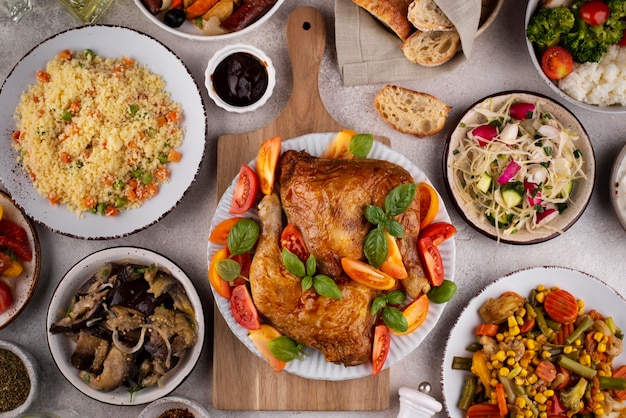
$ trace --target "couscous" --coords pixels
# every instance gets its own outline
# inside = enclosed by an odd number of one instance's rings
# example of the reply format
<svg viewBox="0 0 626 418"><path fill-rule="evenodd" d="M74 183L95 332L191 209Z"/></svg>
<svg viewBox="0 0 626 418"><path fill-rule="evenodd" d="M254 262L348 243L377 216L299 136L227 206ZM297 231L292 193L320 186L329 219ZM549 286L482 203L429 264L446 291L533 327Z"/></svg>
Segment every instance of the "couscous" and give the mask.
<svg viewBox="0 0 626 418"><path fill-rule="evenodd" d="M104 58L89 50L74 52L65 49L47 64L46 69L36 72L37 83L32 85L23 93L15 114L17 128L13 135L13 147L18 153L17 159L31 178L38 192L53 204L63 204L79 215L87 211L112 216L125 209L135 208L158 193L159 185L168 181L170 174L168 163L180 161L181 155L176 150L183 142L182 107L173 101L165 89L165 80L130 58Z"/></svg>

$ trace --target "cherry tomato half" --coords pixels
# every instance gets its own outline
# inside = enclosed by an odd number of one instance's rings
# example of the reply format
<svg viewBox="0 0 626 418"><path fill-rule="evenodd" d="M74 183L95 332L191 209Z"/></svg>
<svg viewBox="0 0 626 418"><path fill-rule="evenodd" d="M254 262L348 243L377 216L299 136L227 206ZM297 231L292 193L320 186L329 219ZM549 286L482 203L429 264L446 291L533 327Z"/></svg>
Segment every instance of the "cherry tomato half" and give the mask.
<svg viewBox="0 0 626 418"><path fill-rule="evenodd" d="M381 371L389 352L390 346L390 334L389 329L385 324L380 324L375 327L373 348L372 353L372 357L373 375L376 376Z"/></svg>
<svg viewBox="0 0 626 418"><path fill-rule="evenodd" d="M277 163L281 153L281 138L277 136L265 140L260 147L257 156L256 166L260 184L261 192L267 195L272 192L274 185L275 174Z"/></svg>
<svg viewBox="0 0 626 418"><path fill-rule="evenodd" d="M261 325L258 317L258 313L246 285L238 285L232 290L230 301L231 310L235 319L240 325L249 330L256 330L260 329Z"/></svg>
<svg viewBox="0 0 626 418"><path fill-rule="evenodd" d="M626 46L626 29L624 29L623 32L622 37L618 43L617 44L617 45L622 46Z"/></svg>
<svg viewBox="0 0 626 418"><path fill-rule="evenodd" d="M302 262L306 263L310 255L303 238L298 228L293 224L288 224L284 229L281 235L280 242L282 248L285 248L298 257Z"/></svg>
<svg viewBox="0 0 626 418"><path fill-rule="evenodd" d="M2 312L6 310L12 303L12 296L10 288L2 281L0 281L0 312Z"/></svg>
<svg viewBox="0 0 626 418"><path fill-rule="evenodd" d="M418 251L426 274L432 286L440 286L444 280L444 269L442 257L437 247L430 238L427 237L418 239Z"/></svg>
<svg viewBox="0 0 626 418"><path fill-rule="evenodd" d="M454 226L449 223L445 222L436 222L427 226L421 230L419 234L420 238L427 237L431 239L434 245L438 245L450 238L456 234L457 230Z"/></svg>
<svg viewBox="0 0 626 418"><path fill-rule="evenodd" d="M574 64L572 54L564 48L559 46L554 46L549 48L542 54L541 67L545 75L552 80L559 80L570 74L573 70Z"/></svg>
<svg viewBox="0 0 626 418"><path fill-rule="evenodd" d="M598 0L592 0L583 4L580 8L579 14L581 18L587 23L592 26L596 26L603 25L608 19L610 15L610 10L607 4L602 1Z"/></svg>
<svg viewBox="0 0 626 418"><path fill-rule="evenodd" d="M230 210L230 214L243 214L251 208L255 202L259 187L259 182L254 170L245 164L242 164L234 190Z"/></svg>

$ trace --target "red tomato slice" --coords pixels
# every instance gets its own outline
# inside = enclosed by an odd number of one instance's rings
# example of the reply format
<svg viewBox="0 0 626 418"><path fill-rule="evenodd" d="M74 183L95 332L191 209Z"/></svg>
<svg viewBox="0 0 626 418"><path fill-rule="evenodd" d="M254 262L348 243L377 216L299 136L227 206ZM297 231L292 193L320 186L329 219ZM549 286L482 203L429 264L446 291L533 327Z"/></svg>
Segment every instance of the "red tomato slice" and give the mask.
<svg viewBox="0 0 626 418"><path fill-rule="evenodd" d="M13 238L20 242L26 242L28 238L25 230L19 225L7 219L0 219L0 235L5 236L9 236L7 237Z"/></svg>
<svg viewBox="0 0 626 418"><path fill-rule="evenodd" d="M298 228L293 224L288 224L284 229L281 235L280 242L282 248L285 248L298 257L301 261L305 263L308 259L310 254L307 248L303 238Z"/></svg>
<svg viewBox="0 0 626 418"><path fill-rule="evenodd" d="M372 356L373 375L376 376L381 371L389 352L390 346L390 335L389 328L383 324L379 324L375 328Z"/></svg>
<svg viewBox="0 0 626 418"><path fill-rule="evenodd" d="M444 280L444 270L443 261L440 253L437 247L430 238L427 237L418 239L418 249L423 266L427 276L432 286L440 286Z"/></svg>
<svg viewBox="0 0 626 418"><path fill-rule="evenodd" d="M6 310L12 303L12 296L10 288L2 281L0 281L0 312L2 312Z"/></svg>
<svg viewBox="0 0 626 418"><path fill-rule="evenodd" d="M275 175L277 163L281 153L281 138L277 136L265 140L261 145L257 154L256 167L262 193L267 195L271 193L274 187Z"/></svg>
<svg viewBox="0 0 626 418"><path fill-rule="evenodd" d="M239 254L235 256L231 256L230 251L226 247L226 254L227 258L230 258L235 261L240 265L241 269L240 275L247 278L249 277L251 262L251 257L250 253ZM245 283L245 279L243 282L238 281L242 278L238 278L233 282L237 284L236 285Z"/></svg>
<svg viewBox="0 0 626 418"><path fill-rule="evenodd" d="M572 54L564 48L559 46L554 46L549 48L542 54L541 67L547 77L553 80L559 80L570 74L572 72L574 64Z"/></svg>
<svg viewBox="0 0 626 418"><path fill-rule="evenodd" d="M251 208L255 202L259 186L259 182L254 170L245 164L242 164L234 190L230 209L230 213L235 214L243 214Z"/></svg>
<svg viewBox="0 0 626 418"><path fill-rule="evenodd" d="M411 302L408 306L404 308L402 312L408 323L408 329L404 332L400 332L393 330L390 331L396 335L406 335L411 333L421 326L427 317L429 306L429 300L426 294L421 294L418 298Z"/></svg>
<svg viewBox="0 0 626 418"><path fill-rule="evenodd" d="M438 245L450 238L456 234L457 230L454 226L446 222L436 222L427 226L421 230L419 234L420 238L427 237L431 239L434 245Z"/></svg>
<svg viewBox="0 0 626 418"><path fill-rule="evenodd" d="M221 278L217 272L216 265L218 261L228 258L227 249L221 249L215 253L211 260L209 265L208 276L211 285L217 294L225 298L230 299L231 295L231 287L229 283L225 280Z"/></svg>
<svg viewBox="0 0 626 418"><path fill-rule="evenodd" d="M238 217L229 218L222 221L212 230L209 237L209 242L222 245L226 245L228 236L232 228L239 220L244 218Z"/></svg>
<svg viewBox="0 0 626 418"><path fill-rule="evenodd" d="M345 272L352 280L374 289L383 290L389 290L395 286L396 280L392 277L378 269L362 261L347 257L343 257L341 260L342 266Z"/></svg>
<svg viewBox="0 0 626 418"><path fill-rule="evenodd" d="M274 371L279 372L285 368L286 362L277 359L271 352L268 346L268 342L283 335L273 327L267 324L262 324L258 330L252 330L248 333L250 338L262 356L267 360Z"/></svg>
<svg viewBox="0 0 626 418"><path fill-rule="evenodd" d="M587 23L592 26L596 26L603 25L608 19L610 15L610 10L607 4L602 1L598 0L592 0L583 4L580 8L579 14L581 18Z"/></svg>
<svg viewBox="0 0 626 418"><path fill-rule="evenodd" d="M260 329L260 324L257 311L246 285L237 285L232 291L230 302L232 312L235 319L240 325L249 330L255 330Z"/></svg>
<svg viewBox="0 0 626 418"><path fill-rule="evenodd" d="M6 236L0 236L0 248L3 247L7 248L11 250L23 261L32 261L32 253L30 248L27 242L21 242L14 238Z"/></svg>

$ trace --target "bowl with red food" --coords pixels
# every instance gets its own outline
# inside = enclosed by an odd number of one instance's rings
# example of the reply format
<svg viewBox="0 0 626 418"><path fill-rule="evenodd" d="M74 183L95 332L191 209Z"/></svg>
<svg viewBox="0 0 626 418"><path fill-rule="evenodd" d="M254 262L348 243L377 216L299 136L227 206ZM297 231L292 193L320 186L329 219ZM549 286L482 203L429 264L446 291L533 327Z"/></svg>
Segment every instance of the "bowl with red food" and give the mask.
<svg viewBox="0 0 626 418"><path fill-rule="evenodd" d="M227 40L253 31L269 20L285 0L134 0L136 5L150 21L168 32L188 39L204 41Z"/></svg>
<svg viewBox="0 0 626 418"><path fill-rule="evenodd" d="M587 110L605 113L626 113L626 2L622 0L589 0L582 2L575 2L571 0L529 0L527 7L525 21L525 31L527 47L533 64L542 78L554 92L567 101Z"/></svg>

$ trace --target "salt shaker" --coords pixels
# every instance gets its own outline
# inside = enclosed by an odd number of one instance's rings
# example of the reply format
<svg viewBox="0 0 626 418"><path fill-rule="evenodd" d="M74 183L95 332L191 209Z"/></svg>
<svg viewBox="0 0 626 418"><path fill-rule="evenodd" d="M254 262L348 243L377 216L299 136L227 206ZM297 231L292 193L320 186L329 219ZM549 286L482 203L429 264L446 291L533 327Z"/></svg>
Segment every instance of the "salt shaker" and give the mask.
<svg viewBox="0 0 626 418"><path fill-rule="evenodd" d="M430 418L442 410L442 404L432 397L427 394L430 392L430 385L426 382L422 382L419 387L420 390L416 390L408 387L402 387L399 389L400 403L398 418Z"/></svg>

